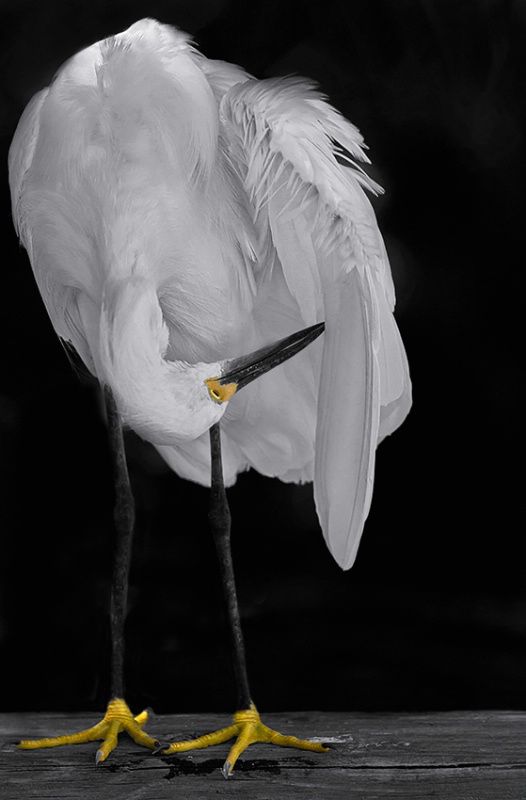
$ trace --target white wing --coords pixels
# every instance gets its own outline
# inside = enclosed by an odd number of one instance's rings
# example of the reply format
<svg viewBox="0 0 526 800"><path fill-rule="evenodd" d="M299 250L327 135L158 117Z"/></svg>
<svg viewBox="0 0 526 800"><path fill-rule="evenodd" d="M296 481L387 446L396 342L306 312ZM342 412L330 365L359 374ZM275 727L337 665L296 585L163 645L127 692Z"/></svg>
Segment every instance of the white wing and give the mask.
<svg viewBox="0 0 526 800"><path fill-rule="evenodd" d="M20 234L21 221L18 214L18 203L22 190L22 185L27 171L30 167L32 162L39 129L39 116L41 107L45 100L49 90L47 88L34 95L26 107L19 122L10 148L8 160L13 219L16 231Z"/></svg>
<svg viewBox="0 0 526 800"><path fill-rule="evenodd" d="M354 160L365 161L360 133L306 83L292 78L238 83L225 94L219 109L230 153L255 209L262 251L268 251L267 270L277 254L291 295L295 298L306 326L325 318L326 328L318 398L314 490L317 510L326 541L337 562L345 569L353 565L371 499L377 441L400 425L411 406L411 387L404 348L393 316L394 290L385 249L372 208L363 189L379 189Z"/></svg>

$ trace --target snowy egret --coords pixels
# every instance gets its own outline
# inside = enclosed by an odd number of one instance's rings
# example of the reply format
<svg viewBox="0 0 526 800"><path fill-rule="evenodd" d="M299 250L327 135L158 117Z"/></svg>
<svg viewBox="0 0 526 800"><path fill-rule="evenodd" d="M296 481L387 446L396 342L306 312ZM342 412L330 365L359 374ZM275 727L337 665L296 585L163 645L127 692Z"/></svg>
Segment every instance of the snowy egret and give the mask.
<svg viewBox="0 0 526 800"><path fill-rule="evenodd" d="M371 500L376 444L401 424L411 405L411 387L404 348L393 316L394 290L384 245L365 190L380 190L359 165L365 160L361 135L307 82L297 79L256 80L237 66L204 58L182 31L145 18L119 34L79 52L60 69L51 85L32 98L21 119L10 150L9 164L14 222L56 332L103 385L115 465L118 544L112 590L112 696L104 719L92 729L68 736L19 743L24 749L103 739L96 761L105 760L123 729L145 747L156 748L159 743L141 730L147 715L133 716L123 697L123 631L133 514L122 436L122 423L153 444L178 475L211 487L211 524L218 549L234 647L239 704L232 726L194 741L171 744L164 752L177 752L237 737L223 769L228 777L240 753L254 740L321 751L322 745L277 734L262 723L250 696L230 553L230 525L225 489L248 467L286 481L314 481L314 494L321 527L331 553L344 570L352 566Z"/></svg>

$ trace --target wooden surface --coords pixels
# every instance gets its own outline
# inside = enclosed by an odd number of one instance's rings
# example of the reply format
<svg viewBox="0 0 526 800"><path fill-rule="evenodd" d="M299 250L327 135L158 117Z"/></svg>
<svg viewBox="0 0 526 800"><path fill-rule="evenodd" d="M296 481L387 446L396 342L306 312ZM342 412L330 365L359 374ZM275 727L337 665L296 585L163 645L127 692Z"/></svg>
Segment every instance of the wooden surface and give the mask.
<svg viewBox="0 0 526 800"><path fill-rule="evenodd" d="M107 762L96 768L94 762L96 743L33 751L14 750L12 739L72 732L94 724L94 714L0 714L0 799L5 800L45 799L62 800L169 800L207 800L225 797L252 800L324 799L367 800L389 798L454 798L458 800L526 800L526 712L497 712L459 712L426 714L300 713L264 715L265 722L281 731L332 743L330 753L318 754L254 744L240 761L232 778L226 781L219 770L227 754L227 745L172 757L155 757L122 735L119 745ZM186 738L227 724L228 716L210 715L151 716L146 728L153 735L163 739Z"/></svg>

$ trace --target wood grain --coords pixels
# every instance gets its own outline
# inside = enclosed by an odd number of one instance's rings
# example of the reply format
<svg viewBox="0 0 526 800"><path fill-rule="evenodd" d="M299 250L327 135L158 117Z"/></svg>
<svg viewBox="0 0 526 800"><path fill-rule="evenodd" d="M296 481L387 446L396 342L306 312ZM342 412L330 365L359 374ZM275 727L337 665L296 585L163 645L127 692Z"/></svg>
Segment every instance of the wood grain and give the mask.
<svg viewBox="0 0 526 800"><path fill-rule="evenodd" d="M10 743L17 738L68 733L93 724L97 719L87 714L0 714L0 797L4 800L35 798L59 800L142 800L173 800L207 800L224 797L252 800L324 799L331 800L369 800L385 798L439 798L461 800L526 800L526 712L497 711L418 714L302 713L264 715L264 721L282 732L320 739L331 744L330 753L320 755L262 745L252 746L238 763L233 777L227 782L219 772L228 750L227 745L174 757L155 757L124 736L107 762L95 769L94 760L96 745L82 745L33 751L17 751ZM153 715L145 727L153 735L163 740L187 737L215 729L229 722L228 715Z"/></svg>

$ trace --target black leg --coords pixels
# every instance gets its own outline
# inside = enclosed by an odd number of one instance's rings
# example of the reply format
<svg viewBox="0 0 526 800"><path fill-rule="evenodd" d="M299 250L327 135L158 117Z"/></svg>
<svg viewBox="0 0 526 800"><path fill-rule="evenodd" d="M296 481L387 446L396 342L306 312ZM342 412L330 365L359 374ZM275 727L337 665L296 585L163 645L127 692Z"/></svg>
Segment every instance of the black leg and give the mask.
<svg viewBox="0 0 526 800"><path fill-rule="evenodd" d="M258 742L320 752L327 750L323 745L288 735L283 735L262 723L259 713L252 703L247 674L245 652L241 627L233 569L230 538L231 520L223 479L221 452L220 428L219 423L210 428L211 458L211 499L209 517L219 559L223 586L233 647L234 665L238 690L238 709L232 720L232 725L191 740L172 742L162 753L169 755L207 747L235 739L222 769L223 775L228 779L239 757L249 745Z"/></svg>
<svg viewBox="0 0 526 800"><path fill-rule="evenodd" d="M112 647L111 670L111 696L120 698L124 697L124 626L127 607L128 583L135 515L134 504L127 467L121 420L111 390L104 386L104 396L107 413L110 445L113 460L115 491L114 519L116 530L116 549L111 591L110 619Z"/></svg>
<svg viewBox="0 0 526 800"><path fill-rule="evenodd" d="M231 518L223 480L220 432L220 427L218 423L210 428L211 460L211 495L209 519L218 555L224 594L226 602L228 620L232 641L234 666L238 691L238 709L248 709L251 703L251 699L247 673L245 651L239 613L231 550Z"/></svg>
<svg viewBox="0 0 526 800"><path fill-rule="evenodd" d="M114 469L115 495L114 518L116 530L115 560L111 590L110 621L111 631L111 696L104 718L94 726L73 734L30 740L22 740L18 746L22 749L35 749L97 741L102 740L96 753L95 760L96 765L106 760L117 744L119 734L125 730L136 743L153 750L160 747L159 741L149 736L142 729L148 718L146 710L134 717L124 698L124 625L127 607L128 581L134 523L134 503L128 475L120 417L112 393L107 386L103 390L107 416L110 445Z"/></svg>

